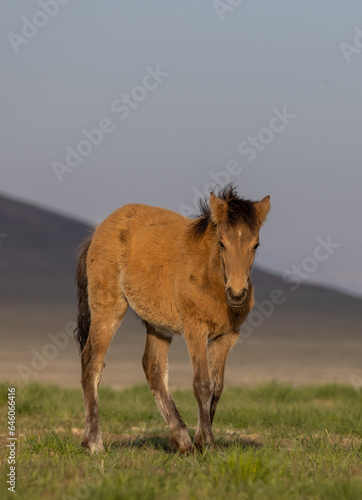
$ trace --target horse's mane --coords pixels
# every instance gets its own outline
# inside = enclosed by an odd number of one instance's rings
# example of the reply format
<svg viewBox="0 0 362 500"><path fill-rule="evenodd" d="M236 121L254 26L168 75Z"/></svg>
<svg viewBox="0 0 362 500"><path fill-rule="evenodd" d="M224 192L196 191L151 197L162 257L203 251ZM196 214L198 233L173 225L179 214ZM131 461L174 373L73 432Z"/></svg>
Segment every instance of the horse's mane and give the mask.
<svg viewBox="0 0 362 500"><path fill-rule="evenodd" d="M238 196L235 188L231 183L222 188L217 192L217 197L228 204L228 224L232 226L236 225L241 221L248 225L252 229L257 226L257 217L253 202L250 200L242 198ZM202 237L210 226L211 227L215 228L216 226L212 219L209 204L209 200L206 196L204 199L199 200L199 207L200 211L191 225L191 229L194 237Z"/></svg>

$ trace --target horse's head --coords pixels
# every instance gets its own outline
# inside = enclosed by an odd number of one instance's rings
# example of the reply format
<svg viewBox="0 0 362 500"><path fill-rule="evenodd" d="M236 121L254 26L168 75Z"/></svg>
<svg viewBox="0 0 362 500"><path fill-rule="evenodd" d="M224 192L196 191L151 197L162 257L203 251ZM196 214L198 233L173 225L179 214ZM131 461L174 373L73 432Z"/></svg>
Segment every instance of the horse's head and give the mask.
<svg viewBox="0 0 362 500"><path fill-rule="evenodd" d="M250 274L256 251L259 245L259 231L270 209L270 197L268 196L257 202L242 199L237 197L233 189L229 189L222 196L218 197L211 193L209 202L212 220L216 227L221 262L224 280L226 300L230 307L241 307L247 298L250 280Z"/></svg>

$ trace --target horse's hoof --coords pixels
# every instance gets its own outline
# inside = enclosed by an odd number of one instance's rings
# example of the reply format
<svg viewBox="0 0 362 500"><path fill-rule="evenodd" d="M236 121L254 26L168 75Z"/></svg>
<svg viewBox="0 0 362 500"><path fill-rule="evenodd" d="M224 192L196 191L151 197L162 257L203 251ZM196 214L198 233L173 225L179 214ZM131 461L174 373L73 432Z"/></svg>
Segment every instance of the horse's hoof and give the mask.
<svg viewBox="0 0 362 500"><path fill-rule="evenodd" d="M178 452L183 455L189 455L194 453L194 447L191 443L190 445L186 446L179 447Z"/></svg>
<svg viewBox="0 0 362 500"><path fill-rule="evenodd" d="M89 450L91 454L95 454L104 452L104 447L102 442L97 442L89 440L91 439L84 438L81 444L82 446L83 447L89 449Z"/></svg>
<svg viewBox="0 0 362 500"><path fill-rule="evenodd" d="M186 440L181 438L177 439L173 437L170 442L171 447L177 449L180 454L189 454L193 453L194 449L193 445L190 438L187 436Z"/></svg>
<svg viewBox="0 0 362 500"><path fill-rule="evenodd" d="M215 442L213 437L207 440L203 440L201 436L196 436L194 439L194 445L197 450L202 452L203 451L206 449L213 449L215 446Z"/></svg>

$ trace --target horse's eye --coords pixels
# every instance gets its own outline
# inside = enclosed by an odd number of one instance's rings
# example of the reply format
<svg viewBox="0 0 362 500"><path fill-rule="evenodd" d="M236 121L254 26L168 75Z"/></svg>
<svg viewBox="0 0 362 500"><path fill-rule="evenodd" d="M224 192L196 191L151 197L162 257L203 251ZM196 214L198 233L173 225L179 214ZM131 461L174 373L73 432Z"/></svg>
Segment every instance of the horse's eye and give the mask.
<svg viewBox="0 0 362 500"><path fill-rule="evenodd" d="M257 249L260 245L260 243L258 243L254 246L253 251L256 251Z"/></svg>
<svg viewBox="0 0 362 500"><path fill-rule="evenodd" d="M220 240L219 243L220 248L224 249L226 247L224 245Z"/></svg>

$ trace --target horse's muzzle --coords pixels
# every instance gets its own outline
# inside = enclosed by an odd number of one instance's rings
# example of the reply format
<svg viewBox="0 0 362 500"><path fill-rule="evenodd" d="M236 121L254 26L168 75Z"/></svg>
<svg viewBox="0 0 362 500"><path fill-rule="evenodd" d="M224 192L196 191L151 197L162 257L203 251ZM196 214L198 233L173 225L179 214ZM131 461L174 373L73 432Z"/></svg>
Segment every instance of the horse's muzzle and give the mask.
<svg viewBox="0 0 362 500"><path fill-rule="evenodd" d="M227 302L230 307L242 307L247 297L248 290L247 288L243 288L240 292L236 293L235 293L230 286L226 290L226 298Z"/></svg>

